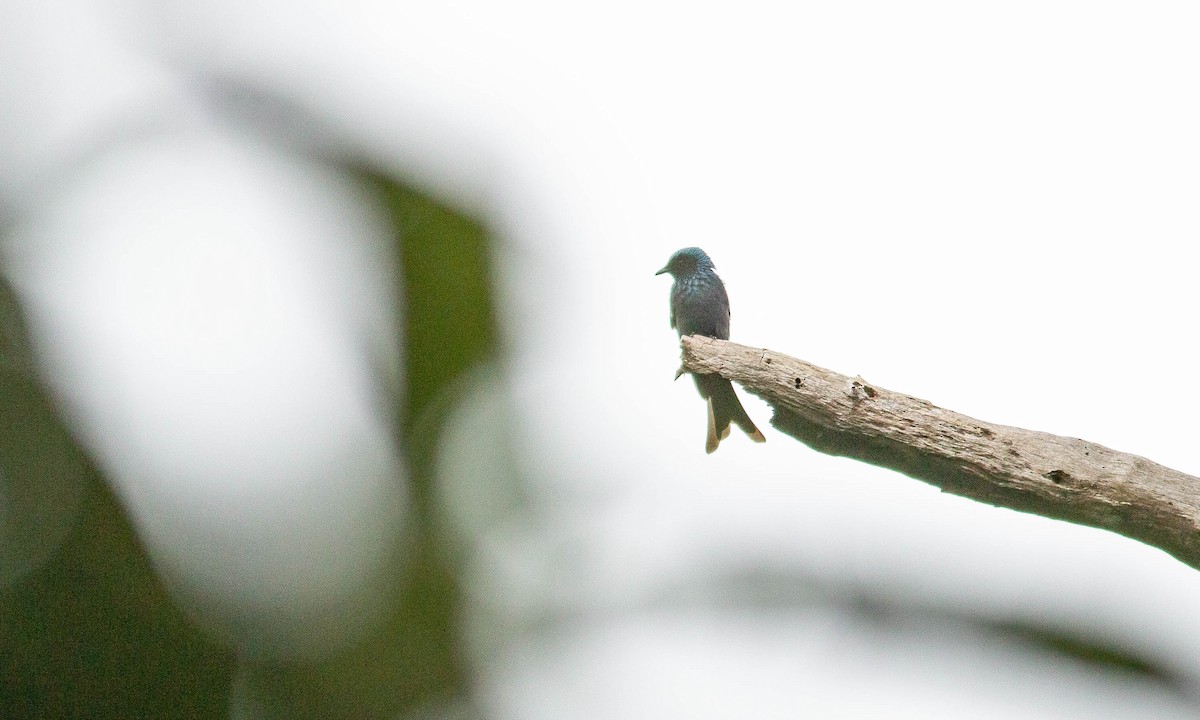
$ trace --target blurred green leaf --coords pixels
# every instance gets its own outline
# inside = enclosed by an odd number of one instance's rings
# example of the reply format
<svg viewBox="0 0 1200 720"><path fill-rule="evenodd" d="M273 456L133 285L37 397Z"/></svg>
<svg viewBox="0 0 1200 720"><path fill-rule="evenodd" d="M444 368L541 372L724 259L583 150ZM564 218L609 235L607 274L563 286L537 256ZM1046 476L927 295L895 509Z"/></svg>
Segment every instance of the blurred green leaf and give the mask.
<svg viewBox="0 0 1200 720"><path fill-rule="evenodd" d="M1181 676L1160 664L1138 655L1111 642L1089 634L1080 629L1037 624L1007 620L984 624L997 632L1037 646L1047 651L1070 658L1078 662L1109 670L1114 670L1144 677L1174 690L1182 695L1186 693L1186 684Z"/></svg>
<svg viewBox="0 0 1200 720"><path fill-rule="evenodd" d="M14 421L18 420L25 438L39 433L43 442L25 447L25 456L54 459L38 471L49 476L6 478L14 482L80 483L80 500L70 533L48 559L0 591L0 717L15 720L21 718L87 718L92 719L225 717L228 688L235 665L231 650L214 645L190 625L160 585L121 508L80 451L72 447L51 413L5 403L5 441L12 441ZM13 385L4 383L5 400Z"/></svg>
<svg viewBox="0 0 1200 720"><path fill-rule="evenodd" d="M447 546L450 533L438 523L432 490L434 453L458 383L472 369L496 357L489 235L480 223L417 190L377 174L346 169L374 190L390 214L399 256L406 356L406 395L395 425L410 464L413 523L411 543L399 563L403 579L386 626L356 649L319 664L281 664L263 660L238 662L231 650L214 645L190 625L161 586L118 501L62 425L34 377L17 302L6 292L0 318L0 409L5 481L21 478L32 488L51 487L68 475L81 496L64 541L38 565L0 590L0 717L176 718L267 717L298 718L377 717L442 706L462 708L469 691L461 650L461 579ZM30 469L53 477L31 477Z"/></svg>
<svg viewBox="0 0 1200 720"><path fill-rule="evenodd" d="M390 617L384 628L356 649L323 663L301 667L259 662L245 664L234 688L247 718L311 718L378 717L449 707L461 713L469 697L470 677L462 649L463 617L462 571L452 547L453 535L438 512L434 481L436 453L446 421L468 373L497 357L498 348L492 290L491 238L484 225L413 187L371 171L355 168L345 171L359 179L382 202L390 220L400 266L399 304L404 308L405 392L396 425L409 467L412 535L403 560L403 580Z"/></svg>

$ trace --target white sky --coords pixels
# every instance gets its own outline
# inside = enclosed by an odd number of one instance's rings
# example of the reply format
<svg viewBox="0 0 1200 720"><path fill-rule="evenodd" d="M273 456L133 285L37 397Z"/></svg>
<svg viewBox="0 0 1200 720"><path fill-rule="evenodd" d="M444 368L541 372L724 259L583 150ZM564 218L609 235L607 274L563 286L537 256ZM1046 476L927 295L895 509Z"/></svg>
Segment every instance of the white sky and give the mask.
<svg viewBox="0 0 1200 720"><path fill-rule="evenodd" d="M699 245L710 253L732 296L732 340L778 350L986 420L1087 438L1189 472L1200 472L1190 415L1195 295L1190 248L1199 234L1199 10L1186 3L752 3L724 9L658 2L587 7L545 3L309 3L259 2L163 3L110 17L65 4L85 63L50 40L66 26L32 1L6 14L42 18L15 51L30 69L0 80L0 92L16 97L33 77L46 87L39 106L0 104L7 202L29 203L42 176L106 122L148 115L190 127L195 106L179 67L227 73L270 87L335 120L377 157L498 221L507 238L501 257L524 453L555 490L569 489L582 551L579 588L625 603L728 564L767 562L889 595L1051 621L1078 622L1164 661L1200 669L1200 582L1194 572L1157 551L1111 535L969 503L886 471L819 455L767 428L768 409L752 397L744 402L769 439L758 447L736 433L711 457L703 454L704 409L690 381L671 382L679 351L667 321L668 279L652 275L679 246ZM1004 689L955 696L932 680L926 692L898 666L858 659L822 665L830 699L854 693L864 672L911 689L901 704L924 716L995 717L1129 717L1098 685L1052 713ZM723 626L711 633L681 634L677 625L638 634L619 624L582 663L576 679L633 661L654 666L723 654L731 631L754 662L756 636ZM496 688L537 688L573 666L531 662L493 681ZM952 637L919 656L917 668L950 651L992 669L1011 667ZM895 695L862 696L841 716L901 716ZM816 694L799 693L779 706L840 716ZM558 676L567 709L594 691ZM703 688L714 682L702 661L675 681ZM115 354L121 372L139 378L138 353ZM1147 716L1175 717L1173 707L1145 702ZM860 631L845 628L830 644L863 642ZM567 642L565 655L586 654L593 641ZM812 633L791 623L799 646Z"/></svg>

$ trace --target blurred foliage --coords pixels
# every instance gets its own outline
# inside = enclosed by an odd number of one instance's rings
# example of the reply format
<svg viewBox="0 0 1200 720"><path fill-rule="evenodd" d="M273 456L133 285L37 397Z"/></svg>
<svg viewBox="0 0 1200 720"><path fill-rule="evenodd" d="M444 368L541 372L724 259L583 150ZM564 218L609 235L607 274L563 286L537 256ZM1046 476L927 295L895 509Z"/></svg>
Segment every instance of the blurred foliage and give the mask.
<svg viewBox="0 0 1200 720"><path fill-rule="evenodd" d="M493 359L497 353L497 332L493 301L489 236L481 224L407 187L377 176L368 176L383 198L403 241L400 246L403 273L407 380L407 414L403 422L410 444L420 447L422 438L413 436L414 430L429 431L425 423L444 417L444 408L435 409L436 418L427 416L440 396L471 368Z"/></svg>
<svg viewBox="0 0 1200 720"><path fill-rule="evenodd" d="M441 707L464 708L469 675L461 656L461 580L434 510L433 463L439 435L461 377L479 364L496 359L498 336L492 302L490 239L483 225L410 187L375 173L351 167L345 171L371 188L390 213L399 257L406 357L405 398L398 409L397 440L409 462L411 539L401 559L404 580L384 626L359 647L325 662L308 664L239 660L231 649L216 645L189 624L155 576L128 519L100 474L69 436L31 370L17 305L5 287L2 323L4 346L0 361L4 502L24 488L72 486L80 488L77 514L66 537L43 562L23 574L0 578L0 718L292 718L389 717Z"/></svg>
<svg viewBox="0 0 1200 720"><path fill-rule="evenodd" d="M382 631L351 653L315 667L255 667L245 681L258 687L249 696L274 698L269 712L262 708L248 717L313 718L378 717L408 710L460 704L467 695L469 675L461 653L462 603L460 568L455 567L448 529L441 525L435 505L434 460L443 424L452 407L461 378L480 364L493 360L498 352L492 297L490 238L483 225L407 185L365 170L352 170L384 203L398 240L404 328L405 394L397 424L408 463L413 534L405 561L405 579L395 609Z"/></svg>
<svg viewBox="0 0 1200 720"><path fill-rule="evenodd" d="M1078 629L1010 620L981 622L1001 635L1010 637L1071 660L1118 672L1139 676L1183 697L1190 694L1189 684L1183 675L1139 656L1128 650L1094 637L1089 637Z"/></svg>
<svg viewBox="0 0 1200 720"><path fill-rule="evenodd" d="M227 712L228 685L235 667L232 653L207 641L177 610L154 575L130 525L105 482L70 437L33 374L21 316L9 288L4 286L0 323L5 328L0 356L0 524L4 566L0 571L0 718L33 718L223 717ZM27 567L14 567L14 557L31 560Z"/></svg>
<svg viewBox="0 0 1200 720"><path fill-rule="evenodd" d="M81 513L69 538L48 561L0 593L0 717L9 718L141 718L226 717L228 712L228 687L235 666L231 650L215 646L187 623L157 580L127 520L108 489L94 472L88 471Z"/></svg>

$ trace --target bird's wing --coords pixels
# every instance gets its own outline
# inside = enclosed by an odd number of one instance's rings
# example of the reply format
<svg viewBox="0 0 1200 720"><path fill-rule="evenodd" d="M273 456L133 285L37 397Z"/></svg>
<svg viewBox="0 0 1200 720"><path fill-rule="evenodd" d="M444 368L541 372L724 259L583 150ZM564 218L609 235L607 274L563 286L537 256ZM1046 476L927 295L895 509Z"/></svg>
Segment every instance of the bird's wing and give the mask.
<svg viewBox="0 0 1200 720"><path fill-rule="evenodd" d="M720 339L729 339L730 335L730 327L731 313L728 295L723 283L718 280L716 287L718 301L723 311L717 321L718 325L716 335Z"/></svg>

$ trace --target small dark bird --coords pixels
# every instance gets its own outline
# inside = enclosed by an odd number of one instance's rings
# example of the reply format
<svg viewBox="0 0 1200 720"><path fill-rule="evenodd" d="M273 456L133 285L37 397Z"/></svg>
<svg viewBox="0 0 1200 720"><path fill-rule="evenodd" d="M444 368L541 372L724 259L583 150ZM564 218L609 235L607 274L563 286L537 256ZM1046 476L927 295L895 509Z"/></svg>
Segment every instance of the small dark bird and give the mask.
<svg viewBox="0 0 1200 720"><path fill-rule="evenodd" d="M727 293L708 255L698 247L689 247L678 250L657 274L669 273L674 279L670 299L671 327L676 329L680 337L687 335L699 335L728 340L730 327L730 308ZM754 442L765 442L765 438L749 417L739 400L730 381L716 374L693 374L700 395L708 402L708 428L706 451L712 454L717 448L720 441L729 435L731 422L737 424Z"/></svg>

